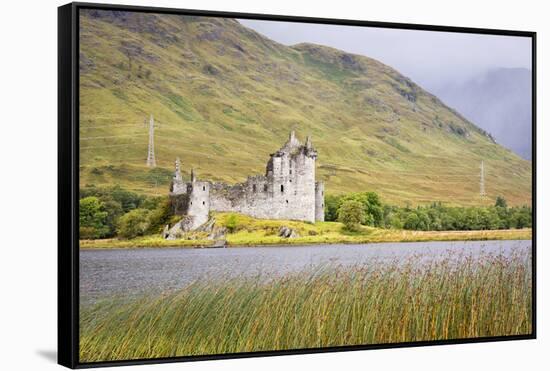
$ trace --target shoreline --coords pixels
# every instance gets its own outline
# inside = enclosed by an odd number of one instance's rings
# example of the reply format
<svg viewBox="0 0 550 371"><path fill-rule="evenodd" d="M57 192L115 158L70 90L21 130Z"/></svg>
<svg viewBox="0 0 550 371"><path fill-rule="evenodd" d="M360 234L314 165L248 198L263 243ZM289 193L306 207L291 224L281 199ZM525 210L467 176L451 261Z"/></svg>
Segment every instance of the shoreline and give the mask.
<svg viewBox="0 0 550 371"><path fill-rule="evenodd" d="M369 242L362 243L352 242L317 243L303 244L275 244L253 245L235 245L229 246L226 248L235 249L264 248L282 248L301 247L305 248L326 246L345 245L353 246L364 245L370 245L398 244L415 244L424 242L429 243L436 243L440 242L455 243L494 242L503 241L512 242L529 241L529 239L481 239L479 240L443 240L403 241L395 242L397 241ZM157 246L153 247L149 246L140 246L136 247L123 247L101 248L80 248L81 251L110 250L143 250L148 249L152 250L157 249L218 249L218 248L198 246Z"/></svg>
<svg viewBox="0 0 550 371"><path fill-rule="evenodd" d="M283 247L317 245L391 243L413 242L464 241L532 240L532 229L527 229L464 231L421 231L389 230L374 230L367 234L361 235L306 236L292 239L270 236L259 238L254 241L229 234L227 241L227 248L270 247ZM211 240L166 240L157 235L128 240L114 239L79 240L79 250L116 249L172 248L220 248L211 246L215 242Z"/></svg>

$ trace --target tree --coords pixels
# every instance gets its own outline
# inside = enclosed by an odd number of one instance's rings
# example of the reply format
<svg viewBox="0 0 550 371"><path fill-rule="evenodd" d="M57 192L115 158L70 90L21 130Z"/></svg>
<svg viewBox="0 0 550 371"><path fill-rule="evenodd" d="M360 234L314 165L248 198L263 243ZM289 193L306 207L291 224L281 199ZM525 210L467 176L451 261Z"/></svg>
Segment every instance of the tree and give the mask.
<svg viewBox="0 0 550 371"><path fill-rule="evenodd" d="M107 198L106 200L102 200L104 209L107 215L105 222L107 227L109 231L104 237L111 237L115 235L116 231L117 221L120 216L124 214L121 204L113 199Z"/></svg>
<svg viewBox="0 0 550 371"><path fill-rule="evenodd" d="M342 204L338 210L338 220L344 224L344 228L350 231L355 231L359 230L360 226L364 221L365 217L363 205L361 202L354 200L345 200Z"/></svg>
<svg viewBox="0 0 550 371"><path fill-rule="evenodd" d="M164 227L168 223L170 219L173 214L170 200L168 197L160 198L153 199L157 206L152 209L149 209L150 211L148 219L149 223L148 232L153 233L160 233Z"/></svg>
<svg viewBox="0 0 550 371"><path fill-rule="evenodd" d="M118 185L116 185L107 191L111 196L114 200L120 202L120 203L125 213L133 209L141 207L141 203L144 201L144 197L139 195L138 194L124 189Z"/></svg>
<svg viewBox="0 0 550 371"><path fill-rule="evenodd" d="M405 219L405 221L403 225L404 229L411 230L417 230L419 225L419 218L417 214L413 211L409 213L408 213Z"/></svg>
<svg viewBox="0 0 550 371"><path fill-rule="evenodd" d="M144 235L149 229L151 224L149 219L151 211L146 209L134 209L125 214L119 218L117 231L119 235L125 238L132 238Z"/></svg>
<svg viewBox="0 0 550 371"><path fill-rule="evenodd" d="M506 200L502 197L501 196L497 196L495 204L496 208L497 207L507 208L507 204Z"/></svg>
<svg viewBox="0 0 550 371"><path fill-rule="evenodd" d="M79 202L79 222L80 238L99 238L105 236L109 231L107 224L108 213L104 209L103 203L96 197L91 196L81 199Z"/></svg>
<svg viewBox="0 0 550 371"><path fill-rule="evenodd" d="M371 216L371 223L366 223L369 225L373 225L378 227L382 226L383 222L384 212L382 203L377 193L373 192L366 192L364 194L367 201L366 206L365 204L366 210L366 214Z"/></svg>
<svg viewBox="0 0 550 371"><path fill-rule="evenodd" d="M340 200L340 204L347 201L352 200L360 202L363 208L364 217L361 224L373 226L382 226L384 217L384 213L383 206L381 202L377 193L373 192L363 192L361 193L353 193L346 195Z"/></svg>
<svg viewBox="0 0 550 371"><path fill-rule="evenodd" d="M226 220L225 225L225 226L230 233L231 233L235 232L238 226L238 224L237 215L233 214L230 214Z"/></svg>
<svg viewBox="0 0 550 371"><path fill-rule="evenodd" d="M532 226L532 217L531 208L525 206L520 208L513 208L512 212L510 215L510 226L513 228L519 228L517 229L527 228Z"/></svg>
<svg viewBox="0 0 550 371"><path fill-rule="evenodd" d="M325 221L336 221L338 218L338 208L340 207L342 198L341 197L341 196L330 195L326 195L324 199L325 219Z"/></svg>

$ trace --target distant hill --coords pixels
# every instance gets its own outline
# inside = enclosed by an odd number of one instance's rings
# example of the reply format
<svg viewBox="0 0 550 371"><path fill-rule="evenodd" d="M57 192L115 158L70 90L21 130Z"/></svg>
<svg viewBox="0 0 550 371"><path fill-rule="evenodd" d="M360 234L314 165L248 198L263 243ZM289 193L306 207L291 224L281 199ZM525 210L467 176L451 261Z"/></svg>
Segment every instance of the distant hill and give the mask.
<svg viewBox="0 0 550 371"><path fill-rule="evenodd" d="M532 149L531 145L532 141L531 129L532 121L532 83L531 70L523 68L500 68L490 70L460 84L448 84L435 89L434 92L446 103L460 111L466 117L493 135L497 142L512 150L524 158L530 160Z"/></svg>
<svg viewBox="0 0 550 371"><path fill-rule="evenodd" d="M485 160L487 204L500 194L511 204L531 203L531 163L495 143L489 135L394 69L373 59L318 45L302 44L289 47L274 42L230 19L87 10L82 12L80 49L81 185L121 185L147 194L166 194L176 156L181 158L183 169L195 167L199 178L237 182L252 174L263 173L269 154L279 148L293 127L302 139L309 133L319 154L317 177L326 181L326 192L377 191L385 202L418 204L437 201L461 205L479 204L479 165ZM147 150L147 129L142 122L152 113L159 122L155 140L158 167L152 170L145 166Z"/></svg>

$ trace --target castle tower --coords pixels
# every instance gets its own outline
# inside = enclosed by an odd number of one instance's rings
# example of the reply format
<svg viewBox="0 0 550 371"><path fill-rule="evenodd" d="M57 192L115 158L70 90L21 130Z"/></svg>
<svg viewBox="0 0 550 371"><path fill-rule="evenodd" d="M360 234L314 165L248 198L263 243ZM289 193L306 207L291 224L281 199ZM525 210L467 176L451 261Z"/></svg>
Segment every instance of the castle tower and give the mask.
<svg viewBox="0 0 550 371"><path fill-rule="evenodd" d="M175 162L175 168L174 175L173 175L170 189L171 193L175 194L179 194L186 193L186 188L185 184L181 175L181 168L180 161L179 157L178 157Z"/></svg>
<svg viewBox="0 0 550 371"><path fill-rule="evenodd" d="M187 215L193 217L193 229L203 224L208 221L210 209L210 183L206 181L197 181L193 168L191 171L191 183L187 184L189 195L189 202Z"/></svg>
<svg viewBox="0 0 550 371"><path fill-rule="evenodd" d="M272 154L266 168L266 174L269 184L268 188L272 190L272 202L271 213L273 218L284 219L315 221L315 165L317 154L312 145L310 138L306 139L306 143L302 144L296 136L294 130L289 133L288 141L278 151Z"/></svg>
<svg viewBox="0 0 550 371"><path fill-rule="evenodd" d="M173 178L175 180L181 181L182 179L181 173L180 168L181 170L180 161L179 157L177 157L175 163L175 170Z"/></svg>
<svg viewBox="0 0 550 371"><path fill-rule="evenodd" d="M301 145L300 141L296 138L295 131L293 130L291 130L288 141L285 147L289 148L297 147Z"/></svg>
<svg viewBox="0 0 550 371"><path fill-rule="evenodd" d="M320 181L315 183L315 221L324 221L324 182Z"/></svg>

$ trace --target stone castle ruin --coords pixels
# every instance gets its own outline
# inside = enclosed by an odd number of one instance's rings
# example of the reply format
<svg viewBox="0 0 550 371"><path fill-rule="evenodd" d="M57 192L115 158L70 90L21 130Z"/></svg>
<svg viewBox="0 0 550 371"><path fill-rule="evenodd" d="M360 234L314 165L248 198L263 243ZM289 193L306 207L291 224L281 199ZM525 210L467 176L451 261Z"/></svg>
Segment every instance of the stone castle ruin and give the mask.
<svg viewBox="0 0 550 371"><path fill-rule="evenodd" d="M182 227L187 230L194 230L209 221L209 211L230 212L236 212L263 219L277 219L296 220L312 222L324 220L324 182L315 182L315 165L317 157L317 152L312 145L311 140L308 136L304 145L300 142L292 131L283 147L271 155L266 167L265 175L259 175L249 176L245 182L232 185L223 183L198 180L193 170L191 172L191 179L188 183L182 179L179 159L176 160L176 169L171 183L170 192L174 214L185 216Z"/></svg>

